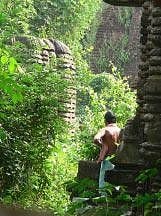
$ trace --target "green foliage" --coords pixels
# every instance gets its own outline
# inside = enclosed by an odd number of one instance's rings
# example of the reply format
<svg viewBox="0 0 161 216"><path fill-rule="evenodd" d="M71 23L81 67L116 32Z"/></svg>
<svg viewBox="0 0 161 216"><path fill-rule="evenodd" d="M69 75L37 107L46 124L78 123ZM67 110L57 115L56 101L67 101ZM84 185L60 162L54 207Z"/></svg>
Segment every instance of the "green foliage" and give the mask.
<svg viewBox="0 0 161 216"><path fill-rule="evenodd" d="M92 61L92 57L91 55L94 48L94 46L96 42L96 37L97 31L99 27L99 26L101 23L100 16L102 11L103 10L99 10L93 20L91 24L90 23L90 27L86 30L84 37L81 41L81 43L83 47L84 53L83 55L86 61L90 64ZM102 9L102 7L100 8Z"/></svg>
<svg viewBox="0 0 161 216"><path fill-rule="evenodd" d="M106 73L88 76L87 86L82 85L79 89L78 96L78 112L80 124L80 130L77 137L80 144L79 154L84 158L89 159L95 159L98 153L98 149L92 145L94 135L100 128L104 127L104 114L108 108L110 109L116 114L119 126L122 127L126 124L126 121L134 116L136 107L135 94L129 87L128 83L125 78L122 78L112 63L111 66L112 74Z"/></svg>
<svg viewBox="0 0 161 216"><path fill-rule="evenodd" d="M123 25L124 27L125 25L125 29L128 30L130 26L131 22L132 14L132 8L126 7L124 7L120 8L119 6L118 11L118 19L119 23Z"/></svg>
<svg viewBox="0 0 161 216"><path fill-rule="evenodd" d="M53 165L53 161L49 160L52 154L58 152L59 156L55 155L55 161L57 157L61 156L63 147L63 145L59 151L56 150L61 138L68 130L63 120L59 117L58 112L64 109L61 105L59 99L67 97L66 90L69 84L65 79L62 83L62 78L67 71L58 69L56 60L51 61L51 65L45 67L35 64L27 66L23 62L23 56L19 61L21 60L20 66L24 68L23 73L18 73L14 74L14 79L19 85L23 87L23 100L16 103L11 103L7 106L2 107L1 111L5 114L5 118L1 119L2 129L4 136L0 147L1 155L1 181L3 186L2 197L4 202L17 202L27 206L34 205L45 207L51 207L56 211L59 205L63 206L67 196L61 184L58 189L58 198L48 191L56 190L56 183L58 186L58 179L60 180L62 173L64 169L58 170L54 177L54 169L56 172L56 166ZM13 63L12 59L3 57L1 60L10 69ZM52 202L57 199L55 207ZM15 96L11 95L15 102ZM19 53L20 55L20 50L18 46Z"/></svg>
<svg viewBox="0 0 161 216"><path fill-rule="evenodd" d="M35 9L33 6L33 1L31 0L22 1L18 0L14 1L10 0L4 1L6 0L2 0L0 3L0 32L2 37L0 38L7 37L11 37L12 35L19 34L29 33L29 23L32 16L36 15L35 13Z"/></svg>
<svg viewBox="0 0 161 216"><path fill-rule="evenodd" d="M34 0L34 7L36 11L37 15L37 16L33 17L32 24L33 22L32 29L33 31L42 36L47 36L45 35L51 36L55 38L58 38L63 41L72 45L77 45L80 40L84 35L84 32L88 27L96 12L99 8L100 2L102 1L98 0L94 2L91 0L87 1L83 0L77 1L73 0L59 1L48 0L50 1L41 1L36 0L35 2Z"/></svg>
<svg viewBox="0 0 161 216"><path fill-rule="evenodd" d="M126 48L128 43L128 35L125 34L116 41L115 42L111 40L104 40L102 47L99 52L99 56L96 63L98 68L100 72L110 72L110 67L109 67L111 60L112 59L113 59L113 63L117 66L120 71L121 72L123 73L125 65L128 63L129 59L129 54Z"/></svg>
<svg viewBox="0 0 161 216"><path fill-rule="evenodd" d="M51 65L45 67L35 64L31 64L30 57L30 51L20 43L9 46L12 37L17 35L26 34L31 36L46 37L50 37L64 41L72 48L78 70L77 71L87 70L87 65L82 58L82 47L79 42L84 36L84 31L87 29L100 5L100 1L82 1L69 0L56 2L52 0L46 1L37 1L29 0L21 1L17 0L13 1L0 1L0 31L1 35L0 42L0 72L1 116L0 134L1 170L1 201L8 203L17 203L27 207L31 207L36 206L40 208L50 208L58 215L63 215L69 202L68 196L63 183L72 178L76 173L77 145L70 136L68 131L69 127L58 115L58 111L65 108L61 107L60 98L66 98L66 90L71 83L67 82L63 79L65 73L69 72L58 69L59 62L52 60ZM31 48L34 50L35 46Z"/></svg>
<svg viewBox="0 0 161 216"><path fill-rule="evenodd" d="M91 181L91 186L88 187L88 182L90 182L89 180L85 179L84 180L73 182L68 185L69 187L75 194L85 198L86 197L90 197L87 201L84 199L84 203L75 204L70 205L70 210L73 214L77 212L82 211L83 213L83 208L86 213L90 215L90 212L89 203L95 205L91 207L97 206L93 213L97 215L97 209L101 207L105 210L106 210L108 215L126 215L128 211L129 213L133 211L134 210L136 215L141 213L142 211L145 216L149 216L154 215L159 216L161 211L161 191L148 193L144 193L135 195L129 194L127 190L124 186L118 186L111 184L107 182L105 186L102 190L103 196L97 195L99 194L93 194L96 196L82 196L82 195L86 194L84 190L87 190L88 194L92 193L93 189L92 185L93 183ZM79 191L80 193L77 192ZM83 190L83 194L82 193Z"/></svg>
<svg viewBox="0 0 161 216"><path fill-rule="evenodd" d="M147 169L143 171L141 171L141 173L139 175L135 180L140 183L145 183L145 182L158 174L158 169L156 168L150 168L152 169Z"/></svg>
<svg viewBox="0 0 161 216"><path fill-rule="evenodd" d="M96 181L86 178L82 179L76 179L75 181L71 181L66 183L67 185L67 190L72 193L72 196L79 197L85 198L83 197L90 198L94 197L98 194L97 187L98 189L98 185Z"/></svg>
<svg viewBox="0 0 161 216"><path fill-rule="evenodd" d="M22 100L22 86L21 86L17 83L15 78L14 76L16 72L17 70L18 72L18 64L16 60L3 48L1 49L0 50L0 85L1 93L0 91L1 96L0 101L1 106L7 106L7 105L9 102L9 100L12 100L13 103L16 103ZM1 114L2 115L3 115L2 111Z"/></svg>

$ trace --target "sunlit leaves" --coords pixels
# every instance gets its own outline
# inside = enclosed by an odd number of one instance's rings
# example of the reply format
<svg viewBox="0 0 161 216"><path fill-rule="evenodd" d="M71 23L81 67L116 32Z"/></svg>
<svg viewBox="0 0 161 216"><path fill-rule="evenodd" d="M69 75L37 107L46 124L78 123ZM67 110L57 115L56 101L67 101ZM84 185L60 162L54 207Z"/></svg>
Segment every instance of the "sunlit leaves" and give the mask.
<svg viewBox="0 0 161 216"><path fill-rule="evenodd" d="M117 118L117 122L120 127L124 127L124 126L128 119L132 118L134 116L136 108L136 97L135 93L130 88L126 79L121 77L120 73L118 72L116 67L111 63L110 65L112 73L108 73L94 74L91 76L86 76L86 73L82 72L84 75L83 79L85 82L81 84L80 88L78 90L78 97L77 102L79 119L81 127L81 129L78 133L78 139L81 144L80 147L80 154L83 158L90 159L95 159L97 155L97 151L92 144L94 135L98 129L104 127L104 114L108 109L112 110L115 114Z"/></svg>
<svg viewBox="0 0 161 216"><path fill-rule="evenodd" d="M12 57L10 57L9 60L9 64L8 68L10 73L14 73L16 69L17 65L17 64L16 60Z"/></svg>
<svg viewBox="0 0 161 216"><path fill-rule="evenodd" d="M6 55L2 55L4 56L1 56L1 62L3 65L7 63L8 61L8 57Z"/></svg>
<svg viewBox="0 0 161 216"><path fill-rule="evenodd" d="M87 70L85 62L79 62L78 56L82 59L80 51L80 40L100 5L100 0L95 1L91 0L87 1L83 0L79 1L71 0L60 1L48 0L47 1L31 0L23 1L19 0L0 1L0 30L1 36L0 43L7 44L5 49L0 53L0 86L2 95L0 103L3 112L0 113L3 131L8 133L3 139L1 149L3 153L1 157L1 166L5 168L2 176L5 183L4 190L4 200L7 202L17 201L26 206L37 205L41 207L51 207L61 215L67 204L67 195L63 187L62 182L76 173L75 166L71 161L78 158L77 153L77 144L67 138L66 125L58 115L58 108L62 109L60 102L60 98L66 99L66 88L71 84L62 79L63 71L58 71L54 64L50 67L41 67L35 64L31 65L28 64L28 52L26 48L15 44L11 46L6 41L10 40L12 36L24 34L31 35L35 35L39 37L53 38L61 40L71 45L77 66L81 70ZM82 77L82 81L87 78Z"/></svg>
<svg viewBox="0 0 161 216"><path fill-rule="evenodd" d="M158 169L156 168L150 168L152 169L147 169L141 172L135 180L136 181L140 183L146 183L144 182L150 179L158 174Z"/></svg>
<svg viewBox="0 0 161 216"><path fill-rule="evenodd" d="M0 26L5 23L6 20L7 22L7 17L4 13L0 12ZM0 6L1 6L1 5L0 4Z"/></svg>
<svg viewBox="0 0 161 216"><path fill-rule="evenodd" d="M22 88L16 81L15 77L13 76L16 72L17 66L18 65L16 61L13 57L10 57L10 54L4 49L0 49L0 63L1 61L0 68L0 88L2 97L1 97L0 101L1 107L4 103L5 105L10 101L8 100L12 100L13 103L16 103L22 101Z"/></svg>

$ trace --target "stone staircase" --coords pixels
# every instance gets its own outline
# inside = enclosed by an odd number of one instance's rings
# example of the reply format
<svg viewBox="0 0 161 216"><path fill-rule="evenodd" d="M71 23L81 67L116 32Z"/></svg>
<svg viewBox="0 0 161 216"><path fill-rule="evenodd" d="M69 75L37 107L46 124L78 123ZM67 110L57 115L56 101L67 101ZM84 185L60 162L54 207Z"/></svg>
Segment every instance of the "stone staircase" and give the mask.
<svg viewBox="0 0 161 216"><path fill-rule="evenodd" d="M135 195L137 191L136 188L137 188L137 184L135 180L139 173L142 169L143 168L141 165L135 164L129 164L119 163L115 163L115 167L114 169L110 171L106 171L105 177L105 181L115 185L118 186L123 186L127 187L128 192L132 194L133 195ZM88 178L94 180L98 182L99 176L100 165L93 161L79 161L78 169L78 173L77 175L78 179Z"/></svg>

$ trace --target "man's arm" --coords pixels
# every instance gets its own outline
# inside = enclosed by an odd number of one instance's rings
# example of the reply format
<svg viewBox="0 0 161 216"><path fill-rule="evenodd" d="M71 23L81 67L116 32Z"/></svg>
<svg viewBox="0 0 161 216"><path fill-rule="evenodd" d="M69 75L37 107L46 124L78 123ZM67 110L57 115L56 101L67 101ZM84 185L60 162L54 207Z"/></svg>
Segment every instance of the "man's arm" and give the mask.
<svg viewBox="0 0 161 216"><path fill-rule="evenodd" d="M99 146L102 147L102 143L103 145L102 140L102 139L105 134L105 129L104 128L100 130L94 137L94 143Z"/></svg>
<svg viewBox="0 0 161 216"><path fill-rule="evenodd" d="M108 151L108 146L107 145L103 145L103 147L101 149L98 160L97 159L97 163L99 163L103 161L107 155Z"/></svg>

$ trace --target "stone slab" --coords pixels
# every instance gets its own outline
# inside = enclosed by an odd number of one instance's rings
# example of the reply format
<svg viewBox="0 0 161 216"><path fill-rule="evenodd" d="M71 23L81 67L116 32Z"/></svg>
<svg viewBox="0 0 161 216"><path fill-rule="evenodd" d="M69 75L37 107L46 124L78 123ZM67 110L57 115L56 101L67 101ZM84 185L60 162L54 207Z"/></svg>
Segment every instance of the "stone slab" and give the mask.
<svg viewBox="0 0 161 216"><path fill-rule="evenodd" d="M147 0L105 0L103 1L112 5L121 6L136 7L142 7L143 3Z"/></svg>

